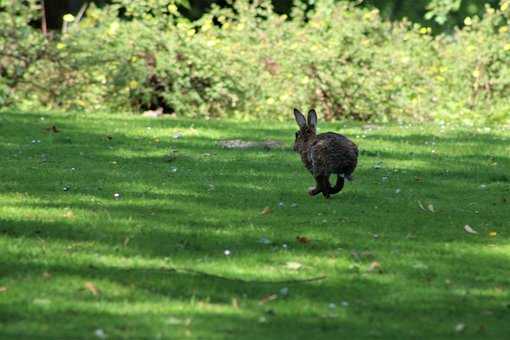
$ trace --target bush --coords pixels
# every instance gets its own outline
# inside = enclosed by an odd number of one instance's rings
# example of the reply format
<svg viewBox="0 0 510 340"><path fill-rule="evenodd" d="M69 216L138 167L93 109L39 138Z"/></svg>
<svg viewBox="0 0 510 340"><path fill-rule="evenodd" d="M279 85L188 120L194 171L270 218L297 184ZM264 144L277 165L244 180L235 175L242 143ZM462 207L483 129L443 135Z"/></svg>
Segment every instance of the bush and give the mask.
<svg viewBox="0 0 510 340"><path fill-rule="evenodd" d="M404 21L393 23L382 20L377 10L361 9L349 3L324 0L318 2L313 12L305 13L303 8L296 6L290 17L274 14L269 1L260 1L255 4L237 0L232 9L222 9L215 7L198 21L190 22L179 15L176 6L168 1L132 1L118 0L102 10L91 5L82 21L67 17L69 24L63 33L53 40L44 39L31 29L17 37L22 42L15 47L23 51L31 50L38 60L22 72L23 86L13 82L15 71L2 72L0 80L0 100L13 103L13 98L29 98L36 105L89 110L139 110L162 107L179 115L194 117L271 117L287 120L291 107L315 107L328 119L390 120L407 121L443 120L473 122L504 122L510 120L510 37L508 31L509 1L504 1L499 9L488 8L483 18L466 18L465 28L450 35L431 36L430 29ZM11 65L5 54L0 61L0 65ZM2 11L0 24L10 25ZM5 38L0 41L0 48L8 42ZM21 17L27 23L31 16Z"/></svg>

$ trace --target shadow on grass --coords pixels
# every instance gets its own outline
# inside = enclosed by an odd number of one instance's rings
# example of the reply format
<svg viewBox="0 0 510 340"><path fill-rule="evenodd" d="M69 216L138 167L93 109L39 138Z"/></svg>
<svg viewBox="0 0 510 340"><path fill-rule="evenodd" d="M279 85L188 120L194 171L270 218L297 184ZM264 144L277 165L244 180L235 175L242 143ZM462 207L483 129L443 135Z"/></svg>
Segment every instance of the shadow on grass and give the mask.
<svg viewBox="0 0 510 340"><path fill-rule="evenodd" d="M0 216L0 238L67 245L84 242L105 246L88 248L81 253L125 259L138 256L161 264L158 268L134 266L129 268L109 266L87 258L88 264L64 262L49 256L46 262L28 256L1 260L2 277L39 277L49 271L54 278L66 277L108 282L129 288L130 292L117 295L102 294L96 299L85 290L63 296L77 300L76 306L61 308L28 307L14 298L13 303L1 305L1 322L24 326L29 317L36 327L23 334L35 335L38 328L53 322L56 327L43 329L44 337L76 336L73 320L79 321L87 339L98 328L105 328L114 336L143 337L167 326L164 322L172 315L193 319L191 326L178 326L206 338L217 331L221 336L246 336L246 329L256 338L274 331L330 337L343 334L350 337L377 336L401 337L404 328L408 337L418 336L425 326L430 327L428 335L452 335L452 325L433 327L441 319L477 320L485 310L498 326L503 323L508 296L508 257L486 250L488 244L504 245L507 239L492 240L461 234L464 223L488 224L503 228L510 194L506 169L510 168L509 158L500 153L490 157L483 151L494 145L504 147L500 138L474 134L445 137L412 134L398 137L381 134L367 136L367 142L387 141L396 144L391 152L368 143L355 176L359 178L333 200L311 199L304 193L311 180L294 153L287 149L271 151L237 151L220 149L212 139L198 135L154 144L154 137L129 130L140 126L209 129L227 138L282 139L290 145L293 130L233 123L180 120L147 121L135 119L126 122L119 118L108 118L105 123L51 116L7 113L1 118L0 153L5 157L0 194L13 200L3 206L21 210L12 216ZM312 269L298 276L327 273L327 280L294 285L262 282L267 275L258 272L262 266L281 266L294 257L309 262ZM95 304L141 303L141 299L154 305L201 301L227 309L214 313L196 306L187 310L165 309L152 312L113 313ZM397 149L401 142L417 146L434 138L438 144L479 143L480 154L437 156L419 149L408 154ZM206 268L208 261L228 268L221 273L185 271L195 268L172 268L172 262ZM387 168L377 169L371 166L380 161L421 161L423 167ZM387 259L389 269L382 275L366 272L373 257ZM258 305L260 299L290 286L288 299L279 298L272 304ZM245 300L250 310L247 317L231 306L233 296ZM347 296L351 304L346 310L329 310L328 304L341 302ZM169 147L178 149L178 156L171 164L162 161ZM55 120L62 132L53 135L41 130ZM295 236L311 233L315 238L308 244L296 243ZM358 261L352 254L354 250L374 253ZM261 236L270 236L273 245L260 244ZM437 201L433 212L425 211L428 201ZM31 216L54 210L53 218ZM240 280L239 267L253 279ZM75 218L60 216L68 209L75 212ZM232 260L223 256L226 248L235 254ZM266 216L259 213L267 206L274 210ZM503 293L490 293L495 286L503 286ZM479 191L480 182L489 186L489 191ZM500 163L496 168L488 162L494 158ZM121 192L121 200L113 199L114 192ZM296 276L283 270L279 276ZM408 263L397 260L407 256ZM416 203L423 200L424 210ZM398 197L395 188L404 191ZM72 189L63 193L64 185Z"/></svg>
<svg viewBox="0 0 510 340"><path fill-rule="evenodd" d="M40 275L48 271L52 273L52 278L41 284L42 288L53 280L61 280L67 277L84 277L95 282L102 289L101 281L128 287L137 294L109 294L105 289L97 298L84 288L73 294L73 301L65 302L65 296L56 296L41 306L35 305L28 311L18 304L0 304L1 322L11 325L21 324L25 328L23 333L37 338L40 328L28 329L23 325L27 318L31 318L31 324L48 325L42 328L44 338L57 337L89 338L96 329L103 329L112 337L150 338L161 332L166 333L170 324L174 337L176 331L190 331L206 338L231 335L255 338L277 332L297 334L313 334L317 338L326 338L342 334L351 337L401 337L403 332L408 336L418 336L424 327L435 327L427 331L432 336L454 335L454 331L441 325L431 325L426 316L431 314L440 319L459 318L471 318L478 323L481 314L489 312L491 317L505 323L509 305L501 303L507 300L477 293L469 293L469 289L491 288L489 283L483 286L466 283L438 288L436 274L422 274L419 279L397 278L407 283L422 281L422 285L433 286L435 295L429 296L396 294L393 287L396 283L392 281L382 283L368 275L347 275L343 280L327 280L313 283L287 284L260 283L256 281L246 282L208 274L179 272L164 266L160 268L122 268L107 266L76 265L71 266L43 265L18 262L3 263L3 270L13 276L21 277L25 274ZM281 296L271 303L261 305L255 302L284 288L289 290L289 296ZM497 269L505 258L494 256L482 256L480 263ZM232 303L233 299L242 299L247 305L239 307L250 310L250 316L243 316ZM331 303L342 301L347 296L351 297L349 306L330 308ZM113 312L109 309L97 308L104 305L119 306L126 312ZM481 329L474 336L490 335L493 331ZM293 309L280 311L280 306L289 302ZM309 308L310 302L326 307L321 309ZM6 331L3 336L19 334ZM76 324L80 325L80 333L76 333ZM189 308L173 307L188 304Z"/></svg>

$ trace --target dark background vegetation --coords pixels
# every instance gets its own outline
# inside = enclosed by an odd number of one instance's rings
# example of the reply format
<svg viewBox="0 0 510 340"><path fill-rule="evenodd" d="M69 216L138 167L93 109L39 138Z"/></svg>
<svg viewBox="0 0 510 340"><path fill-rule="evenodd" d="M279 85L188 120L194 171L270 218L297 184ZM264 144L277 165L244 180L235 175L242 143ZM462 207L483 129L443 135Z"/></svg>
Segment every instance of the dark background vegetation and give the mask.
<svg viewBox="0 0 510 340"><path fill-rule="evenodd" d="M346 0L356 2L363 6L377 7L385 18L392 20L398 20L403 18L407 18L414 22L427 23L433 26L436 31L462 25L465 16L481 15L486 4L496 6L501 0L462 0L458 11L455 11L448 14L448 19L444 24L439 25L431 19L425 19L425 15L434 1L428 0ZM49 27L54 29L60 27L62 23L62 16L66 13L77 13L83 5L92 1L80 0L46 0L45 3ZM216 4L220 6L228 6L228 1L224 0L190 0L182 3L181 10L189 19L197 19L210 8L212 4ZM291 0L272 0L275 11L281 14L289 13L295 1ZM95 0L93 2L100 6L108 4L109 0ZM307 3L309 7L313 7L315 0L301 0L302 2Z"/></svg>
<svg viewBox="0 0 510 340"><path fill-rule="evenodd" d="M29 110L36 108L113 112L142 112L155 110L187 117L242 118L269 117L285 120L288 107L315 107L327 120L344 119L387 121L422 121L505 124L510 118L510 0L421 0L417 1L333 0L257 1L127 0L70 1L38 0L22 1L0 0L0 106Z"/></svg>

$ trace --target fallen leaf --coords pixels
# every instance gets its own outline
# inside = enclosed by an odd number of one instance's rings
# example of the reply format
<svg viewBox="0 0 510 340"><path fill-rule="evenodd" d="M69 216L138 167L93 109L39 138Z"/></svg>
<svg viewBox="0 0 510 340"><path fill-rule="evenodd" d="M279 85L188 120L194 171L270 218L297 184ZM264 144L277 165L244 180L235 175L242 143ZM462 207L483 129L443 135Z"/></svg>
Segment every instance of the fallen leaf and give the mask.
<svg viewBox="0 0 510 340"><path fill-rule="evenodd" d="M270 207L266 207L262 210L261 214L263 215L267 215L272 213L272 209Z"/></svg>
<svg viewBox="0 0 510 340"><path fill-rule="evenodd" d="M103 339L107 337L105 333L102 329L96 329L95 333L94 331L95 336L101 339Z"/></svg>
<svg viewBox="0 0 510 340"><path fill-rule="evenodd" d="M293 262L291 261L286 263L286 267L291 270L299 270L302 266L302 264L298 262Z"/></svg>
<svg viewBox="0 0 510 340"><path fill-rule="evenodd" d="M459 323L455 326L455 330L458 334L459 333L465 330L465 324L463 323Z"/></svg>
<svg viewBox="0 0 510 340"><path fill-rule="evenodd" d="M9 289L8 288L4 286L1 286L0 289L0 293L5 292Z"/></svg>
<svg viewBox="0 0 510 340"><path fill-rule="evenodd" d="M259 302L259 304L264 304L268 302L272 301L278 298L278 295L276 294L271 294L264 296Z"/></svg>
<svg viewBox="0 0 510 340"><path fill-rule="evenodd" d="M67 210L64 214L63 216L68 219L73 219L75 216L72 210Z"/></svg>
<svg viewBox="0 0 510 340"><path fill-rule="evenodd" d="M419 262L416 263L411 266L415 269L422 270L427 270L428 268L428 266L426 264Z"/></svg>
<svg viewBox="0 0 510 340"><path fill-rule="evenodd" d="M377 261L373 261L370 265L367 271L370 272L382 273L382 269L380 263Z"/></svg>
<svg viewBox="0 0 510 340"><path fill-rule="evenodd" d="M184 321L180 319L173 317L169 317L166 321L167 324L172 325L178 325L184 323Z"/></svg>
<svg viewBox="0 0 510 340"><path fill-rule="evenodd" d="M478 232L470 227L469 225L465 225L464 228L464 229L467 233L474 234L478 234Z"/></svg>
<svg viewBox="0 0 510 340"><path fill-rule="evenodd" d="M493 237L497 236L497 232L495 231L491 231L490 233L489 231L489 236Z"/></svg>
<svg viewBox="0 0 510 340"><path fill-rule="evenodd" d="M306 244L310 242L310 239L304 236L297 236L296 238L297 242L304 244Z"/></svg>
<svg viewBox="0 0 510 340"><path fill-rule="evenodd" d="M272 243L272 241L265 237L261 237L258 242L258 243L266 245L268 245Z"/></svg>
<svg viewBox="0 0 510 340"><path fill-rule="evenodd" d="M428 204L428 206L427 207L430 212L434 212L434 206L432 204Z"/></svg>
<svg viewBox="0 0 510 340"><path fill-rule="evenodd" d="M47 279L51 278L52 275L48 272L46 271L44 272L43 272L42 276Z"/></svg>
<svg viewBox="0 0 510 340"><path fill-rule="evenodd" d="M94 283L90 282L86 282L84 285L86 289L90 292L95 296L99 295L99 291L97 287L96 287Z"/></svg>
<svg viewBox="0 0 510 340"><path fill-rule="evenodd" d="M61 131L54 125L50 125L52 126L47 127L45 130L49 132L58 133Z"/></svg>

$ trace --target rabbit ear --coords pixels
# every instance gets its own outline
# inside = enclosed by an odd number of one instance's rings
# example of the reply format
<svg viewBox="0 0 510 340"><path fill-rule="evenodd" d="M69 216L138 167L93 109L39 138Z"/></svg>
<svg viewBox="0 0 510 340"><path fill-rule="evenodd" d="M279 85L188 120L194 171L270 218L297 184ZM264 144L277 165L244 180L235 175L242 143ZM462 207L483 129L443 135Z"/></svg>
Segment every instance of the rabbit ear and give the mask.
<svg viewBox="0 0 510 340"><path fill-rule="evenodd" d="M307 125L305 117L298 109L294 108L294 113L295 119L299 127L302 129L306 128Z"/></svg>
<svg viewBox="0 0 510 340"><path fill-rule="evenodd" d="M311 109L308 114L308 126L311 128L315 130L317 125L317 114L315 110L313 109Z"/></svg>

